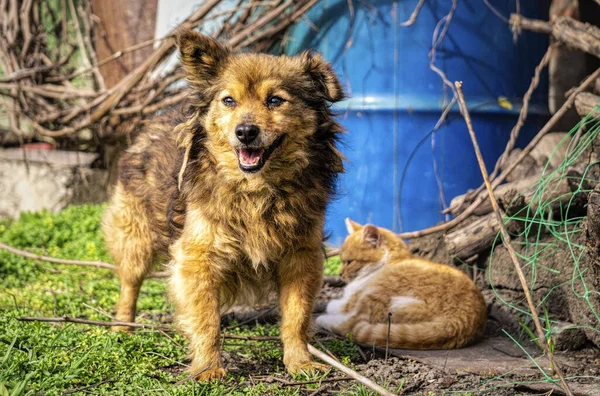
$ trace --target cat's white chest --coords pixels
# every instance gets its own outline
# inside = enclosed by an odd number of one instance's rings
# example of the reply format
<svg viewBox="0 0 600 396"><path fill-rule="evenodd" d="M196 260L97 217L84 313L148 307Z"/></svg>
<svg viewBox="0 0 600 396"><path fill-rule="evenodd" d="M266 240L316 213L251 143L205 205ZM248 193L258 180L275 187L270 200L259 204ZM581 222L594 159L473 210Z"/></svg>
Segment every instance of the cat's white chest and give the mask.
<svg viewBox="0 0 600 396"><path fill-rule="evenodd" d="M358 278L349 283L344 289L342 297L338 299L330 301L327 306L325 314L319 316L316 320L316 324L330 331L335 331L336 327L340 326L355 315L355 311L347 311L345 308L352 297L358 293L361 294L367 290L369 282L374 278L378 271L375 272L360 278Z"/></svg>
<svg viewBox="0 0 600 396"><path fill-rule="evenodd" d="M345 286L342 297L338 299L330 301L327 306L326 313L329 314L338 314L343 312L346 305L349 301L355 294L360 293L368 288L368 283L373 279L376 274L376 272L354 280Z"/></svg>

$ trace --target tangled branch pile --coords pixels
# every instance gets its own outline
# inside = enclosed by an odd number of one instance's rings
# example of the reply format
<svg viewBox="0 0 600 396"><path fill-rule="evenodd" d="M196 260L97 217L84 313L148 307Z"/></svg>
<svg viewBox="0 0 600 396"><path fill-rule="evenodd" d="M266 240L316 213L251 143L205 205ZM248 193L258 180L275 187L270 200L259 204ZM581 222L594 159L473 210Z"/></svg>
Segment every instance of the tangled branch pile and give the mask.
<svg viewBox="0 0 600 396"><path fill-rule="evenodd" d="M0 78L0 95L6 99L11 132L22 141L28 129L33 129L34 136L66 141L74 137L102 142L113 140L130 133L140 121L162 109L180 103L186 95L179 87L173 85L184 77L178 67L160 76L158 72L166 59L175 51L175 44L171 38L175 29L167 37L142 43L103 59L97 59L93 38L93 16L89 1L81 1L75 5L73 0L66 0L67 7L59 7L56 2L42 0L9 1L0 2L0 65L3 74ZM224 10L219 5L222 0L207 0L177 27L194 28L212 20L217 26L212 35L227 43L236 50L250 49L265 50L273 46L290 25L301 18L318 0L280 1L239 0L234 8ZM156 43L158 44L151 56L113 87L106 89L97 67L116 60L124 54Z"/></svg>

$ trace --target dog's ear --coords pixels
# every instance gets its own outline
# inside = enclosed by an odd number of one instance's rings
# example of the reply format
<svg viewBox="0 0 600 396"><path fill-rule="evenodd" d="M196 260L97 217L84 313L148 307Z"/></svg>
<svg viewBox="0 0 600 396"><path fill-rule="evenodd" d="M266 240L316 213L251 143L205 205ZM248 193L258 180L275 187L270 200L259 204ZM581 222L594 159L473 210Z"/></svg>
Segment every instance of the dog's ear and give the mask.
<svg viewBox="0 0 600 396"><path fill-rule="evenodd" d="M373 248L377 248L381 245L382 239L381 235L377 227L372 225L368 224L363 227L362 240L370 244Z"/></svg>
<svg viewBox="0 0 600 396"><path fill-rule="evenodd" d="M177 32L175 37L177 46L180 52L180 60L186 74L189 82L196 87L201 88L211 84L218 75L225 61L231 54L231 50L217 41L209 37L189 29L182 29Z"/></svg>
<svg viewBox="0 0 600 396"><path fill-rule="evenodd" d="M348 232L349 235L357 231L359 231L362 227L363 226L353 221L349 218L346 218L345 221L346 228Z"/></svg>
<svg viewBox="0 0 600 396"><path fill-rule="evenodd" d="M304 65L305 70L313 81L317 89L323 96L326 100L333 103L343 100L345 96L342 86L334 70L330 63L323 59L321 54L310 51L305 51L300 56Z"/></svg>

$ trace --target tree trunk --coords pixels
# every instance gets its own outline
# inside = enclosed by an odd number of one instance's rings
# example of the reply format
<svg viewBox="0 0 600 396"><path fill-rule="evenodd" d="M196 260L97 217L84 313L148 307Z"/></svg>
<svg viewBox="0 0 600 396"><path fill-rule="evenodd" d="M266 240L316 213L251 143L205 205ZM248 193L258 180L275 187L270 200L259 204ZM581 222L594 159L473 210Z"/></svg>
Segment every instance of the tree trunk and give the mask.
<svg viewBox="0 0 600 396"><path fill-rule="evenodd" d="M154 39L157 13L157 0L92 0L92 11L97 18L94 32L95 44L98 60L101 61L111 56L117 52L125 50L135 45ZM153 45L147 45L135 51L125 53L113 61L107 63L99 68L107 89L113 87L131 71L145 61L153 53ZM115 144L105 146L103 152L104 162L109 172L108 189L115 185L117 178L117 165L123 146L117 141ZM119 119L111 120L112 127L122 124Z"/></svg>
<svg viewBox="0 0 600 396"><path fill-rule="evenodd" d="M95 44L99 61L107 58L117 52L122 51L134 45L150 40L154 38L157 8L157 0L92 0L92 10L98 18L95 31ZM100 67L100 72L104 79L107 88L114 86L128 73L150 56L154 47L151 44L135 51L126 53L119 58Z"/></svg>

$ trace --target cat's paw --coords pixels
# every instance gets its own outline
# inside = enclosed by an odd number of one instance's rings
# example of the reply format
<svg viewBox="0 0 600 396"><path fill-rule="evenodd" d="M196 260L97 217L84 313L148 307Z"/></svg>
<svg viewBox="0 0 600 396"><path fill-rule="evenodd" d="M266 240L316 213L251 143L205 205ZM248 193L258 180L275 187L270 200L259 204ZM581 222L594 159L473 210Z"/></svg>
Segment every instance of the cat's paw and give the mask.
<svg viewBox="0 0 600 396"><path fill-rule="evenodd" d="M336 332L336 328L337 329L342 326L342 325L347 319L345 315L329 315L325 314L316 318L315 323L320 327L327 330L332 332Z"/></svg>
<svg viewBox="0 0 600 396"><path fill-rule="evenodd" d="M327 325L327 317L330 315L323 314L325 315L318 316L315 320L315 324L320 327L325 329L329 330L328 326Z"/></svg>

